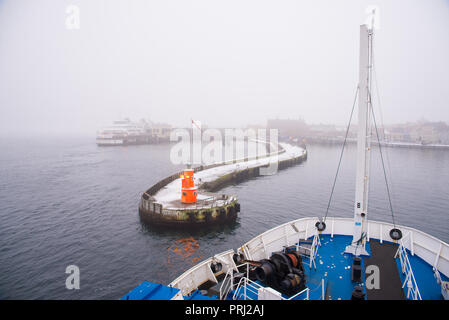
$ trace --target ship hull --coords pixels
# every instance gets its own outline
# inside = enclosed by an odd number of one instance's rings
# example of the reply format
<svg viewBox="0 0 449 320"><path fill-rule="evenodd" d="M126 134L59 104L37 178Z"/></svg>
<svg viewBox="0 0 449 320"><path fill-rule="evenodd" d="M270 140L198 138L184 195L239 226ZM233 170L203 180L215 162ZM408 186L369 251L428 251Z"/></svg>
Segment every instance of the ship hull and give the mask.
<svg viewBox="0 0 449 320"><path fill-rule="evenodd" d="M137 145L153 143L154 139L153 140L151 136L141 136L137 137L133 137L129 138L130 137L122 138L102 139L96 138L96 142L98 146L112 146L133 145Z"/></svg>
<svg viewBox="0 0 449 320"><path fill-rule="evenodd" d="M311 239L316 235L321 238L321 244L317 249L317 257L315 270L312 264L304 266L308 273L310 292L320 292L316 296L303 294L299 299L351 299L351 291L354 285L351 281L351 271L352 255L344 253L346 244L351 243L353 220L349 218L330 218L326 219L327 228L317 235L315 225L319 218L311 217L291 221L267 231L257 236L242 246L235 252L231 250L220 253L199 263L176 278L169 286L180 290L184 296L189 296L207 283L215 283L220 275L209 272L212 263L217 260L228 260L220 274L237 269L236 263L231 258L235 253L242 255L243 260L258 261L269 258L272 253L281 251L286 247L297 244L298 239ZM367 227L367 233L366 244L369 255L364 257L364 268L374 258L379 247L385 246L382 251L389 250L397 255L389 257L382 257L383 261L390 259L393 265L389 265L391 278L386 281L399 281L399 290L403 295L396 295L397 299L411 299L416 298L432 300L443 299L433 273L433 268L437 268L442 277L447 281L449 274L449 244L419 230L408 227L395 225L384 222L369 220ZM408 283L407 278L412 274L417 286L420 295L408 291ZM390 238L390 230L395 227L403 232L403 239L398 242ZM400 261L400 243L402 245L409 261L409 269L403 267ZM387 295L373 291L368 293L368 299L381 299ZM347 288L344 292L329 294L329 288ZM238 299L249 299L239 295ZM281 300L288 300L288 297L282 297Z"/></svg>

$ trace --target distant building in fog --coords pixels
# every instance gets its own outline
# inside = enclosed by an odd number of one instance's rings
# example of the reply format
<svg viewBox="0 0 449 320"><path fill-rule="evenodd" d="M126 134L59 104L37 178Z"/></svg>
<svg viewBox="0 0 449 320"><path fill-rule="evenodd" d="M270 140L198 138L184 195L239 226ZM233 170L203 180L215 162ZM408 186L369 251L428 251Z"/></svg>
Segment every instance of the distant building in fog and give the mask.
<svg viewBox="0 0 449 320"><path fill-rule="evenodd" d="M411 123L396 124L378 128L380 141L396 143L406 143L427 145L430 144L438 144L449 145L449 125L444 122L431 122L423 120L417 122ZM287 140L313 142L342 142L346 135L346 126L340 126L329 124L306 124L304 120L300 119L268 119L266 129L279 129L279 138L282 140ZM357 124L352 124L347 135L348 141L355 142L357 137ZM372 137L372 141L377 141L377 135L373 126ZM248 125L248 128L258 129L264 128L260 125Z"/></svg>
<svg viewBox="0 0 449 320"><path fill-rule="evenodd" d="M307 134L308 130L308 126L303 119L268 119L267 122L267 129L278 129L279 138L299 137L303 137Z"/></svg>
<svg viewBox="0 0 449 320"><path fill-rule="evenodd" d="M415 123L409 123L386 126L385 129L385 137L387 141L394 142L405 142L427 144L449 144L449 126L443 122L437 122L419 121Z"/></svg>
<svg viewBox="0 0 449 320"><path fill-rule="evenodd" d="M164 142L169 141L171 132L172 130L172 126L168 124L162 123L152 123L151 128L151 132L153 139L154 139L158 142Z"/></svg>

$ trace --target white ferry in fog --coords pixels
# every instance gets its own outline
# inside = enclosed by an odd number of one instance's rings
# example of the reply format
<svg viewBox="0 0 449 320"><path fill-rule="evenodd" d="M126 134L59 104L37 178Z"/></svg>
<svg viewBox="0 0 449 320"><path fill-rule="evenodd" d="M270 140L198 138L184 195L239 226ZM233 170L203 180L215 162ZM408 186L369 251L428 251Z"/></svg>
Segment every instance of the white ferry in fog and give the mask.
<svg viewBox="0 0 449 320"><path fill-rule="evenodd" d="M152 137L151 130L148 124L144 121L137 122L133 122L128 118L122 120L114 121L112 125L108 127L103 128L97 132L97 136L96 139L97 145L101 146L124 145L149 143Z"/></svg>
<svg viewBox="0 0 449 320"><path fill-rule="evenodd" d="M122 120L114 121L113 124L98 131L96 139L97 145L102 146L115 146L122 145L145 144L153 143L168 142L172 128L170 125L163 123L154 123L151 121L148 122L143 119L138 122L133 122L128 117Z"/></svg>

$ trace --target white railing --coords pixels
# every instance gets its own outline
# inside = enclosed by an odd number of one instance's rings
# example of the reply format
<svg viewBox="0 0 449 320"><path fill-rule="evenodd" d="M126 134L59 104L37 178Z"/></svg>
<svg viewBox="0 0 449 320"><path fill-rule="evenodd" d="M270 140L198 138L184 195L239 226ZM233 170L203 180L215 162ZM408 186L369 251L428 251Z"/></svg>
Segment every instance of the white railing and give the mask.
<svg viewBox="0 0 449 320"><path fill-rule="evenodd" d="M301 291L287 299L283 299L286 300L292 300L304 293L306 293L306 298L302 300L309 300L309 294L310 290L309 288L305 288L305 289Z"/></svg>
<svg viewBox="0 0 449 320"><path fill-rule="evenodd" d="M310 262L309 267L312 268L312 264L315 268L316 271L316 265L315 260L318 249L318 248L321 244L318 232L316 232L314 236L311 248Z"/></svg>
<svg viewBox="0 0 449 320"><path fill-rule="evenodd" d="M412 255L417 255L444 275L449 276L449 245L446 243L430 235L419 230L408 227L398 225L394 226L390 223L370 220L367 226L367 242L371 239L379 239L381 243L384 241L395 242L389 235L389 231L394 227L399 228L406 236L410 232L410 241L403 243L403 247L409 250ZM242 253L247 260L256 260L266 259L273 252L282 250L286 246L290 246L296 244L299 238L307 238L318 219L317 217L310 217L295 220L276 227L261 234L249 241L238 249L237 253ZM210 270L208 264L212 261L212 257L188 270L182 274L169 285L183 290L183 292L190 292L206 281L209 280L217 282ZM352 236L353 219L349 218L342 218L332 217L327 219L327 228L320 234L327 234L332 237L335 235L348 235ZM230 250L218 255L225 258L231 265L233 264L232 257L234 250ZM189 281L193 275L194 284Z"/></svg>
<svg viewBox="0 0 449 320"><path fill-rule="evenodd" d="M312 243L310 248L306 247L302 247L299 243L296 245L296 249L298 252L299 248L300 248L309 252L309 268L311 269L313 265L316 271L316 265L315 260L318 250L318 249L321 244L318 232L316 232L313 238Z"/></svg>
<svg viewBox="0 0 449 320"><path fill-rule="evenodd" d="M237 269L235 264L232 258L234 251L232 250L228 250L207 259L199 263L188 270L182 274L177 278L171 282L169 286L181 289L183 295L187 295L196 289L202 284L208 281L218 283L218 282L214 274L211 270L211 265L214 261L218 261L222 263L223 267L223 272L227 272L230 269Z"/></svg>
<svg viewBox="0 0 449 320"><path fill-rule="evenodd" d="M410 232L410 239L404 246L410 251L412 255L416 255L432 266L436 267L444 275L449 276L449 245L442 241L422 231L410 227L395 225L385 222L369 220L367 224L367 241L373 239L377 239L381 241L396 242L389 235L390 230L395 227L400 229L404 235ZM319 220L317 216L299 219L285 223L267 231L255 237L240 247L239 252L244 254L245 258L251 260L255 260L266 259L273 252L282 250L286 246L290 246L296 244L299 238L304 239L308 238L311 234L311 230L315 229L314 224ZM327 228L320 234L327 235L332 237L336 235L353 235L353 218L347 218L329 217L326 222Z"/></svg>
<svg viewBox="0 0 449 320"><path fill-rule="evenodd" d="M233 300L235 300L240 297L240 292L243 288L243 300L253 300L252 298L248 297L248 292L252 292L258 297L259 289L263 288L262 286L251 280L246 277L242 277L239 282L237 286L233 296Z"/></svg>
<svg viewBox="0 0 449 320"><path fill-rule="evenodd" d="M314 291L320 288L321 288L322 293L321 294L321 300L325 300L325 287L324 285L325 283L323 278L321 281L321 284L316 288L312 290L309 289L311 288L306 288L300 292L294 295L287 299L283 299L286 300L292 300L299 296L305 292L306 292L306 298L302 299L305 300L310 300L310 291Z"/></svg>
<svg viewBox="0 0 449 320"><path fill-rule="evenodd" d="M248 291L258 296L260 291L265 289L264 287L246 277L242 277L239 282L234 292L233 301L240 297L244 300L254 300L248 296ZM310 300L310 290L308 287L290 297L286 298L281 297L281 300L293 300L299 296L305 294L304 300ZM316 288L314 290L321 288L322 293L321 296L321 300L325 300L325 292L324 279L322 279L321 284ZM243 289L243 297L241 294Z"/></svg>
<svg viewBox="0 0 449 320"><path fill-rule="evenodd" d="M234 271L236 270L240 270L241 267L245 266L246 268L246 278L249 278L249 264L246 262L235 267L235 269L228 269L228 270L224 278L220 287L220 300L224 300L228 296L229 292L233 290L234 288Z"/></svg>
<svg viewBox="0 0 449 320"><path fill-rule="evenodd" d="M219 298L220 300L224 300L232 289L233 289L233 283L234 279L233 277L234 271L233 269L229 269L226 274L220 287L219 294L220 295Z"/></svg>
<svg viewBox="0 0 449 320"><path fill-rule="evenodd" d="M324 279L322 279L321 288L322 286L322 300L325 300L326 299L325 294Z"/></svg>
<svg viewBox="0 0 449 320"><path fill-rule="evenodd" d="M401 266L401 270L404 275L405 273L405 278L401 288L404 288L407 284L407 299L422 300L417 283L416 282L410 262L408 258L408 255L402 239L400 243L399 247L395 255L395 258L399 256Z"/></svg>

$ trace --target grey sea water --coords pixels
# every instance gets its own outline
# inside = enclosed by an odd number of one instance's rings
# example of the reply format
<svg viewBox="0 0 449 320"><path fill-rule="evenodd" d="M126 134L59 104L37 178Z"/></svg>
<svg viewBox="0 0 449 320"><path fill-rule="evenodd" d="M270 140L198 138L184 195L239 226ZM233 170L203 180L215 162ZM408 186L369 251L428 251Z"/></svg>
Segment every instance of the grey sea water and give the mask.
<svg viewBox="0 0 449 320"><path fill-rule="evenodd" d="M157 181L181 169L169 161L170 145L148 145L100 148L92 138L70 138L0 140L0 299L118 299L144 280L168 283L198 261L225 250L238 247L258 234L281 223L302 217L324 215L337 165L340 146L308 145L308 161L280 172L275 175L256 178L235 186L226 187L222 192L237 194L241 204L241 213L236 223L207 230L181 230L173 231L154 229L141 223L138 214L138 204L141 193ZM449 243L449 151L421 149L388 148L387 152L396 222L422 230ZM352 217L355 173L355 146L349 146L345 153L329 216ZM373 165L370 192L369 218L392 222L378 151L374 150L372 158ZM81 289L67 291L65 268L72 263L80 268Z"/></svg>

